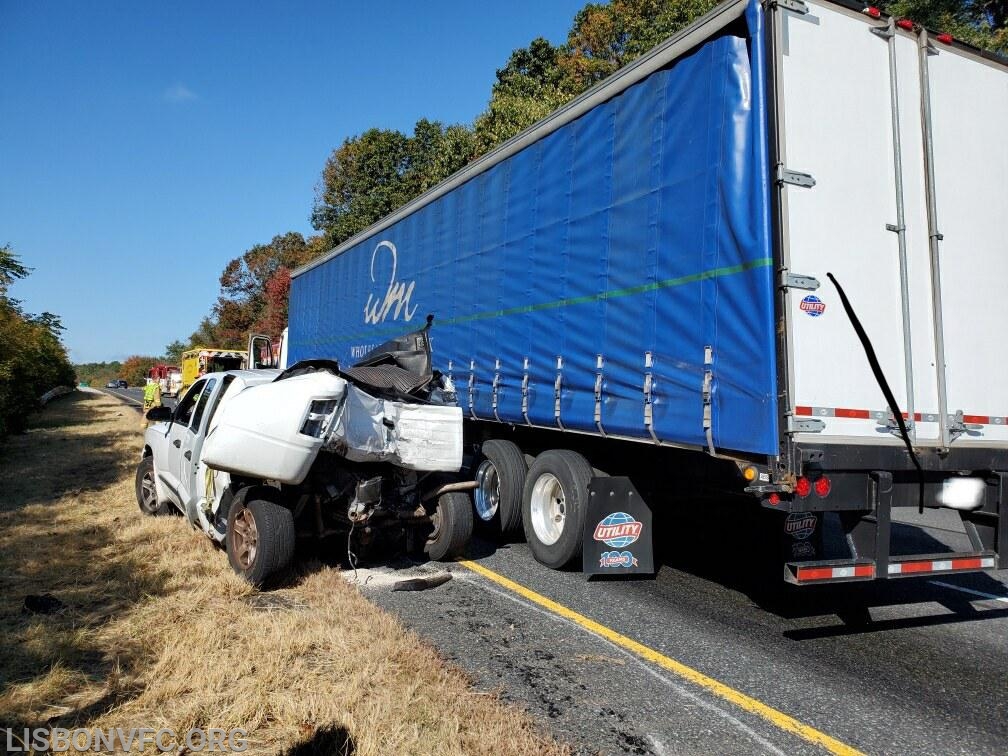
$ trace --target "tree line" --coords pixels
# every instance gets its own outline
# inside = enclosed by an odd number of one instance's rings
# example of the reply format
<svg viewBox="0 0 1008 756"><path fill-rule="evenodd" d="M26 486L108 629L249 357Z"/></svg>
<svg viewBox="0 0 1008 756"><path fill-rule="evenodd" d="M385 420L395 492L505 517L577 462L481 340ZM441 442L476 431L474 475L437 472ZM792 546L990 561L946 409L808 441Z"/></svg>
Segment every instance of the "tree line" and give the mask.
<svg viewBox="0 0 1008 756"><path fill-rule="evenodd" d="M396 130L373 128L343 141L325 161L310 217L316 234L306 238L295 232L280 234L227 263L221 275L219 298L187 342L175 341L165 349L170 356L193 344L242 348L250 330L277 337L286 325L291 271L335 247L514 136L700 17L716 5L715 0L614 0L608 4L588 3L575 16L565 44L554 45L541 37L514 51L495 75L487 107L470 124L449 124L420 118L409 135ZM953 34L958 39L981 48L1008 55L1008 0L886 0L872 4L892 16L909 18L929 28Z"/></svg>
<svg viewBox="0 0 1008 756"><path fill-rule="evenodd" d="M61 340L63 327L59 317L51 313L33 314L24 311L21 302L8 295L9 288L14 281L25 278L31 273L8 244L0 247L0 438L23 430L28 416L40 407L40 397L53 388L74 385L75 375Z"/></svg>

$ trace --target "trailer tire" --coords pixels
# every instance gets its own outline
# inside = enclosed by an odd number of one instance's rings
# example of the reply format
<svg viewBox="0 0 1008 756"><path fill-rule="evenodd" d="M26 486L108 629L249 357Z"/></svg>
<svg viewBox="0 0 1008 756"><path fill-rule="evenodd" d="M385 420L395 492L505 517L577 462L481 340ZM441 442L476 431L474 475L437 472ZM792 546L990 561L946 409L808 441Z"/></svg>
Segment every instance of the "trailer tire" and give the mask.
<svg viewBox="0 0 1008 756"><path fill-rule="evenodd" d="M170 503L157 500L157 490L154 476L153 457L147 456L142 459L137 467L135 479L135 492L140 511L147 516L159 516L168 514L171 508Z"/></svg>
<svg viewBox="0 0 1008 756"><path fill-rule="evenodd" d="M231 507L228 513L225 546L230 564L234 571L257 588L261 588L273 577L288 567L294 555L296 536L293 516L290 510L276 503L263 499L254 499Z"/></svg>
<svg viewBox="0 0 1008 756"><path fill-rule="evenodd" d="M448 561L464 555L471 540L474 524L474 509L468 494L464 492L448 492L441 495L438 499L435 511L432 517L434 529L423 548L432 561Z"/></svg>
<svg viewBox="0 0 1008 756"><path fill-rule="evenodd" d="M504 535L520 530L522 521L522 497L528 466L524 455L517 445L510 441L493 439L485 441L481 448L483 457L477 468L476 479L478 486L473 492L473 499L477 516L496 534Z"/></svg>
<svg viewBox="0 0 1008 756"><path fill-rule="evenodd" d="M592 467L581 454L568 450L549 450L538 456L528 472L523 493L523 522L526 538L537 561L554 569L565 567L581 555L585 514L588 502L588 484L593 475Z"/></svg>

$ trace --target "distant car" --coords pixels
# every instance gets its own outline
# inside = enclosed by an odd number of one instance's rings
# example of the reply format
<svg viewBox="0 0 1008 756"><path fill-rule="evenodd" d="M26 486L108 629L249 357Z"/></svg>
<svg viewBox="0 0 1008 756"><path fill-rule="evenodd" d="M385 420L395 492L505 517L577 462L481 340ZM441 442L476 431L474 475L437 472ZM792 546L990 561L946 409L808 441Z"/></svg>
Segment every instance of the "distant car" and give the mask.
<svg viewBox="0 0 1008 756"><path fill-rule="evenodd" d="M115 382L115 388L124 389L128 388L128 381L120 379Z"/></svg>
<svg viewBox="0 0 1008 756"><path fill-rule="evenodd" d="M106 388L118 388L118 381L111 381L106 384Z"/></svg>

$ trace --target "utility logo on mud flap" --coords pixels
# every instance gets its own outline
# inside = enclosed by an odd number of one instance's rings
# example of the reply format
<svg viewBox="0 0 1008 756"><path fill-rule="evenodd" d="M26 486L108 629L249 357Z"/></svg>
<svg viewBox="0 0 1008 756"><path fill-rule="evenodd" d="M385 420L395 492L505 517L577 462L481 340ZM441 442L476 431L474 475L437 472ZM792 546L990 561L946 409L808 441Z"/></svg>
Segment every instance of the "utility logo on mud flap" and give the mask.
<svg viewBox="0 0 1008 756"><path fill-rule="evenodd" d="M815 295L808 295L802 299L799 306L802 311L812 317L817 317L823 314L826 308L826 304Z"/></svg>
<svg viewBox="0 0 1008 756"><path fill-rule="evenodd" d="M629 568L638 566L638 561L630 551L607 551L600 554L600 567L604 568L617 567Z"/></svg>
<svg viewBox="0 0 1008 756"><path fill-rule="evenodd" d="M638 540L643 529L643 523L639 522L631 515L625 512L616 512L606 516L596 527L593 540L602 542L613 548L624 548Z"/></svg>
<svg viewBox="0 0 1008 756"><path fill-rule="evenodd" d="M812 512L792 512L787 517L785 521L785 532L798 540L804 540L809 538L815 530L817 523L817 518Z"/></svg>

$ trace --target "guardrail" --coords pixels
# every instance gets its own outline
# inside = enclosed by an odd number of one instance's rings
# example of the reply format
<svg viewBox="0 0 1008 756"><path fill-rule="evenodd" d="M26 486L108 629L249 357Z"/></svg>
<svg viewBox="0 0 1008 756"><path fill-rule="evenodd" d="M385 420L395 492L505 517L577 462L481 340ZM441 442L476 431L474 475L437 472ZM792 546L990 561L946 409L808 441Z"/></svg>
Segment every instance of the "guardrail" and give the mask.
<svg viewBox="0 0 1008 756"><path fill-rule="evenodd" d="M52 400L61 396L74 392L76 389L72 387L65 386L61 386L50 390L41 396L40 401L42 405L45 405Z"/></svg>

